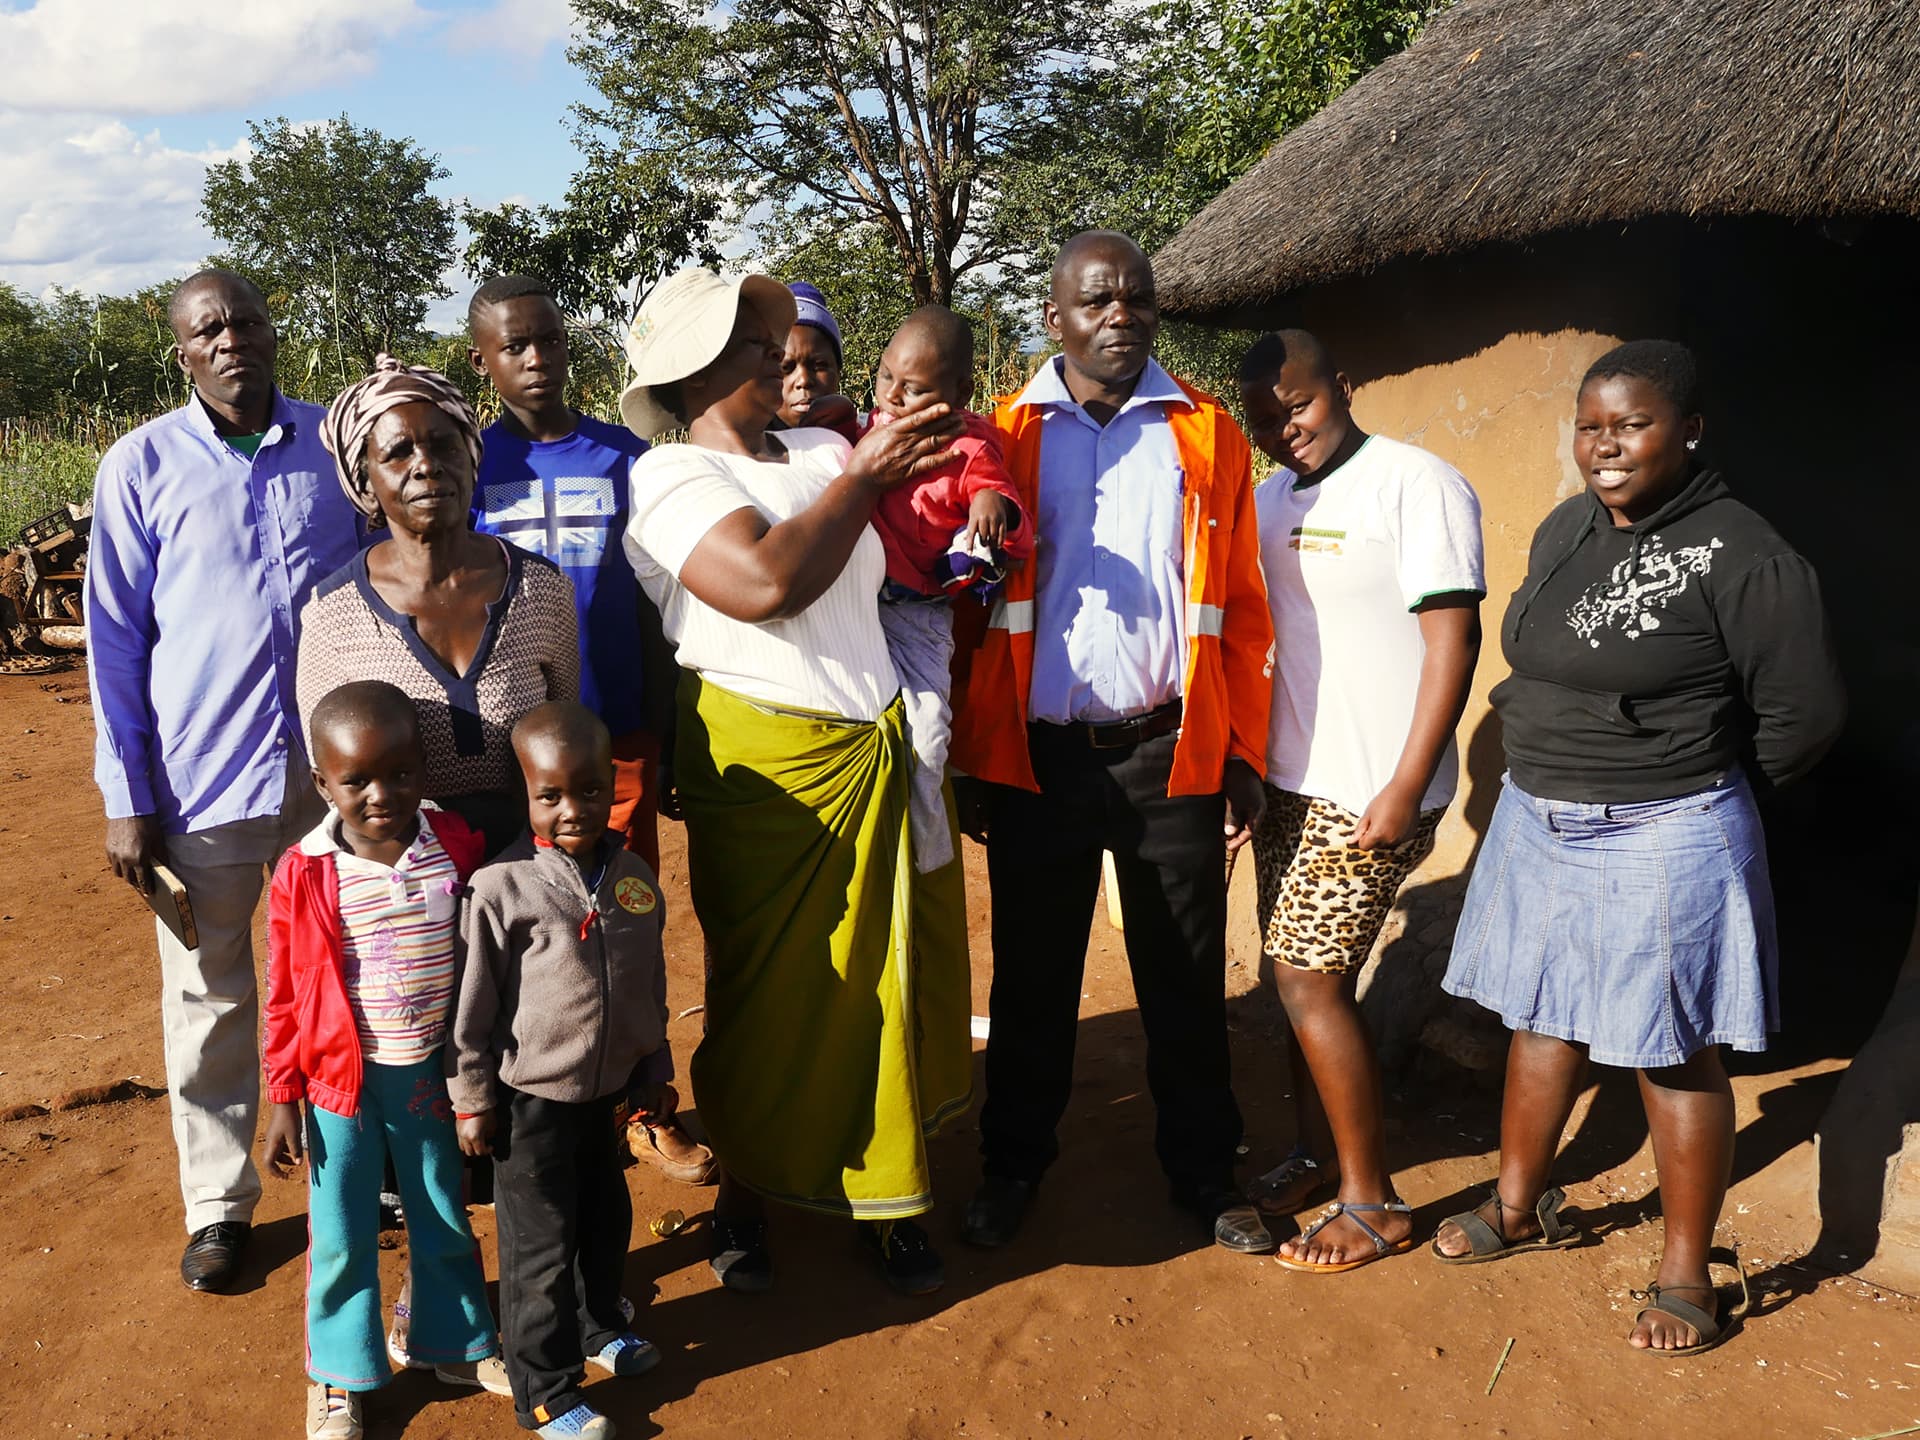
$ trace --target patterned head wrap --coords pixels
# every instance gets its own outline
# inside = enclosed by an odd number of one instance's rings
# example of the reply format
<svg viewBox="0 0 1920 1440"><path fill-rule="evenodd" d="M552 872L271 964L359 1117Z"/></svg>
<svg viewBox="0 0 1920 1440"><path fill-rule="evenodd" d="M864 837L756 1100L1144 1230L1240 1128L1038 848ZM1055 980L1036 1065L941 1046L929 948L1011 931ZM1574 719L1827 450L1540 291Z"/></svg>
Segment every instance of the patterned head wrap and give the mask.
<svg viewBox="0 0 1920 1440"><path fill-rule="evenodd" d="M365 516L375 516L379 509L362 461L373 424L381 414L403 405L420 402L435 404L453 418L463 433L477 473L482 451L481 428L477 415L462 393L440 372L424 367L408 367L390 354L380 354L373 373L341 392L330 405L320 430L324 446L335 459L337 475L349 499Z"/></svg>

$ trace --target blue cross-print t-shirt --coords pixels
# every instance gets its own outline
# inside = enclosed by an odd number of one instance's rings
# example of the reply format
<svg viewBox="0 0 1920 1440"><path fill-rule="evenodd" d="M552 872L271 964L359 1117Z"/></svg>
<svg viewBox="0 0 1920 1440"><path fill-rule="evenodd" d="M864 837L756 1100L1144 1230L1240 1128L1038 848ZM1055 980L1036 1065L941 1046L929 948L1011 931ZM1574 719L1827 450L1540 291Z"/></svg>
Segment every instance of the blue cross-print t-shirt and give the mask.
<svg viewBox="0 0 1920 1440"><path fill-rule="evenodd" d="M583 416L573 434L556 442L531 442L497 422L486 428L472 519L477 532L498 535L555 563L573 583L579 619L582 702L599 714L615 737L643 728L639 616L640 588L621 545L628 518L630 465L648 446L629 430Z"/></svg>

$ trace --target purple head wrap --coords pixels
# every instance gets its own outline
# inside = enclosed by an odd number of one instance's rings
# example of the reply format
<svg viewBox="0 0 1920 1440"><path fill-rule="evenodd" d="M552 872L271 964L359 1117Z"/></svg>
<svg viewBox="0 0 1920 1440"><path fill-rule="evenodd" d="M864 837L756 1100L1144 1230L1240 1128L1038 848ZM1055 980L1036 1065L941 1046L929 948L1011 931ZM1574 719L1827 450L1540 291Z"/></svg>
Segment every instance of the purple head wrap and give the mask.
<svg viewBox="0 0 1920 1440"><path fill-rule="evenodd" d="M809 282L799 281L789 285L797 306L795 324L811 326L827 334L833 342L837 357L843 357L843 348L840 330L820 290Z"/></svg>

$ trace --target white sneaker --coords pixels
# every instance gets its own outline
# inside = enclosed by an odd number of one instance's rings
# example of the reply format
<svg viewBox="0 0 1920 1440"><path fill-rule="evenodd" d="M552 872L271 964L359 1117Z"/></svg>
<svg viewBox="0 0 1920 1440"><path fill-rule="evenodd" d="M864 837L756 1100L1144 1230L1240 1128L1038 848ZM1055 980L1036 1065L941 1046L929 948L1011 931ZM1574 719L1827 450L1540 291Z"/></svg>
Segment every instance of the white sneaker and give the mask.
<svg viewBox="0 0 1920 1440"><path fill-rule="evenodd" d="M454 1362L432 1366L437 1377L444 1383L477 1387L496 1395L511 1396L512 1390L506 1367L498 1354L473 1361Z"/></svg>
<svg viewBox="0 0 1920 1440"><path fill-rule="evenodd" d="M309 1440L363 1440L362 1398L360 1394L314 1382L308 1387L306 1434Z"/></svg>
<svg viewBox="0 0 1920 1440"><path fill-rule="evenodd" d="M657 1348L649 1341L628 1333L618 1336L596 1354L586 1357L588 1362L613 1375L628 1376L643 1374L657 1365L661 1357Z"/></svg>

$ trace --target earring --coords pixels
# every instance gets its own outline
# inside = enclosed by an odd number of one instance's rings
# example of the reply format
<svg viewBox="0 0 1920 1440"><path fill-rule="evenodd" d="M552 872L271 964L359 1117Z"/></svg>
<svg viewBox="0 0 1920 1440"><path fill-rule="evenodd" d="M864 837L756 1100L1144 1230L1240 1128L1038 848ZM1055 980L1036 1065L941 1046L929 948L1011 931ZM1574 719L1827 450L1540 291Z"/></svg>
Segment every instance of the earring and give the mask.
<svg viewBox="0 0 1920 1440"><path fill-rule="evenodd" d="M1698 439L1690 439L1685 442L1685 448L1690 452L1697 450L1699 443Z"/></svg>

